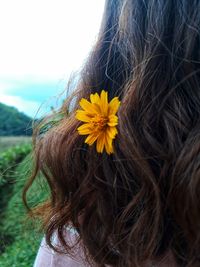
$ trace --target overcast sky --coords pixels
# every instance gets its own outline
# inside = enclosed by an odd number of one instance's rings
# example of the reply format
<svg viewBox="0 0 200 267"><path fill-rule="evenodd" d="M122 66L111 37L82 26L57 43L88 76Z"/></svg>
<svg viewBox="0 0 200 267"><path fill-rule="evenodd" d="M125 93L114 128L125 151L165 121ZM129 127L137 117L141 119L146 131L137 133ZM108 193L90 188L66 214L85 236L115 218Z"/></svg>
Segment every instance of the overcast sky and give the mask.
<svg viewBox="0 0 200 267"><path fill-rule="evenodd" d="M0 47L0 102L15 106L20 110L31 116L35 115L42 102L48 107L47 101L64 89L70 73L80 68L97 36L103 12L104 0L5 0L0 0L0 34L1 38Z"/></svg>

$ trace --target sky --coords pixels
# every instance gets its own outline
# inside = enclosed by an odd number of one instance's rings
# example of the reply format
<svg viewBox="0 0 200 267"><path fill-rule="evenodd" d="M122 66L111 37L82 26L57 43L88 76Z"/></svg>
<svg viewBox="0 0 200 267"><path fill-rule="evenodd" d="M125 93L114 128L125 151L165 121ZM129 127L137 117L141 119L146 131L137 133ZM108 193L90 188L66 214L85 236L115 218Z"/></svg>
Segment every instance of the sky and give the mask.
<svg viewBox="0 0 200 267"><path fill-rule="evenodd" d="M0 47L0 102L14 106L19 110L32 117L38 116L47 111L49 106L54 104L54 100L58 94L64 90L71 73L78 71L81 67L96 39L102 17L104 5L104 0L5 0L0 0L0 34L1 38ZM39 107L41 111L37 114Z"/></svg>

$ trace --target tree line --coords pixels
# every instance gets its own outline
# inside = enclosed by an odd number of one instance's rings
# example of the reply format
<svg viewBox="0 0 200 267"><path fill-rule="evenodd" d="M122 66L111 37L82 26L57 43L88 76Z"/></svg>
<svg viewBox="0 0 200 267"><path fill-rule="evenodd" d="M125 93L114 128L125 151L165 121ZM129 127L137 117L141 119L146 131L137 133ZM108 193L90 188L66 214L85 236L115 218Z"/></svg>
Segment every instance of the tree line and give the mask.
<svg viewBox="0 0 200 267"><path fill-rule="evenodd" d="M8 106L2 103L0 103L0 136L15 136L26 135L30 136L32 133L32 118L31 118L23 113L18 111L15 107Z"/></svg>

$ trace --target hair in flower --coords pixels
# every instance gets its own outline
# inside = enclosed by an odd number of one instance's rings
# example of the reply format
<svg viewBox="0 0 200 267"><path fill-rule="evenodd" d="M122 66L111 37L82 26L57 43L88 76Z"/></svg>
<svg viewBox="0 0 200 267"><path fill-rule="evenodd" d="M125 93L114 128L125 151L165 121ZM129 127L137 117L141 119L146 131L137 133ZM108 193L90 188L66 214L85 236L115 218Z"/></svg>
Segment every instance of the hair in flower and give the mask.
<svg viewBox="0 0 200 267"><path fill-rule="evenodd" d="M103 153L104 147L108 154L114 153L113 145L113 141L118 132L116 127L118 123L118 117L116 116L120 103L118 97L114 97L109 103L108 100L108 92L102 90L100 95L97 93L90 95L90 102L84 98L81 99L79 103L82 109L76 111L76 118L84 123L77 129L80 135L88 135L85 141L89 146L93 145L96 141L96 149L98 153Z"/></svg>

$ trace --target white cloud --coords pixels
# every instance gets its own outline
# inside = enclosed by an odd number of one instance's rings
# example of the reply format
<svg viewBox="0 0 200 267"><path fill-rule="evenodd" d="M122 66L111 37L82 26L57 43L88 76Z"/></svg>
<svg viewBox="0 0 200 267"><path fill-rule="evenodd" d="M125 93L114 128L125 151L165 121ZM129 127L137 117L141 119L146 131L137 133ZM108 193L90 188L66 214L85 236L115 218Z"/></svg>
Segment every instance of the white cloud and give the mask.
<svg viewBox="0 0 200 267"><path fill-rule="evenodd" d="M32 92L40 97L41 92L37 93L39 89L32 86L40 83L42 92L41 101L44 101L44 97L51 97L55 87L55 94L66 83L71 72L79 69L95 41L98 32L103 11L104 0L5 0L7 1L0 0L0 34L1 38L0 51L0 102L17 107L21 111L31 116L34 116L41 104L32 98L25 100L25 92L30 91L30 97ZM51 88L45 85L51 84Z"/></svg>
<svg viewBox="0 0 200 267"><path fill-rule="evenodd" d="M28 78L49 80L62 78L68 73L75 69L79 68L94 42L100 23L103 10L104 0L26 0L0 0L0 32L1 36L0 55L0 77L15 77L23 79L30 79Z"/></svg>

